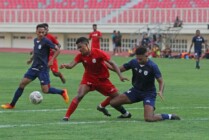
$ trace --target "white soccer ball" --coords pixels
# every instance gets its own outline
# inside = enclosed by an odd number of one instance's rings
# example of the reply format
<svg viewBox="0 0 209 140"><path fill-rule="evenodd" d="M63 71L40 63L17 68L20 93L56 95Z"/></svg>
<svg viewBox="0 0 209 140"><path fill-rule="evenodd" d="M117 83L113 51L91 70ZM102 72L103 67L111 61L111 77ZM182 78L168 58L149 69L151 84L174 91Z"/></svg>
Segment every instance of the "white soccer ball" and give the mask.
<svg viewBox="0 0 209 140"><path fill-rule="evenodd" d="M43 98L42 94L38 91L34 91L30 93L29 99L31 103L36 104L40 104L42 102Z"/></svg>

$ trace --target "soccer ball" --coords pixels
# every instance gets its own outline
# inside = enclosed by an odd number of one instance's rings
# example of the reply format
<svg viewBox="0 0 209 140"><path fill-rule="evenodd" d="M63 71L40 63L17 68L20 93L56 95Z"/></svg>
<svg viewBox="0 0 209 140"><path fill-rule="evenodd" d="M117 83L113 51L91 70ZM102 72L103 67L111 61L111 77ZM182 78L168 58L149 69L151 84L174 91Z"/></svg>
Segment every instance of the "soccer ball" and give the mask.
<svg viewBox="0 0 209 140"><path fill-rule="evenodd" d="M43 98L42 94L38 91L34 91L30 93L29 99L31 103L36 104L40 104L42 102Z"/></svg>

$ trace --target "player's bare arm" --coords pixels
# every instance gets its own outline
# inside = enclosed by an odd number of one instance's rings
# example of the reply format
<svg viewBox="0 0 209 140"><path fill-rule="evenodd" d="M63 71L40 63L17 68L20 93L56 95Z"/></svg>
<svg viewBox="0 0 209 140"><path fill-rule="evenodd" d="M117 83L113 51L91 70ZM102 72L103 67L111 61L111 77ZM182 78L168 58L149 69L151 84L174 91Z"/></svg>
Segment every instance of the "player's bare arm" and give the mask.
<svg viewBox="0 0 209 140"><path fill-rule="evenodd" d="M163 101L163 97L164 83L162 77L161 77L157 79L157 81L159 85L159 89L158 94Z"/></svg>
<svg viewBox="0 0 209 140"><path fill-rule="evenodd" d="M192 41L192 45L191 43L189 50L189 55L191 52L191 50L194 43Z"/></svg>
<svg viewBox="0 0 209 140"><path fill-rule="evenodd" d="M52 65L54 60L60 53L60 48L57 46L54 47L56 48L52 50L54 50L54 54L52 58L49 60L48 65L49 66L51 66Z"/></svg>
<svg viewBox="0 0 209 140"><path fill-rule="evenodd" d="M130 80L122 76L120 69L114 61L110 60L105 62L107 62L107 65L108 63L111 67L109 68L112 68L113 72L114 70L118 75L121 81L124 82L125 80L129 81Z"/></svg>
<svg viewBox="0 0 209 140"><path fill-rule="evenodd" d="M74 61L73 61L68 64L61 64L60 69L66 68L67 69L71 69L77 65L78 63Z"/></svg>

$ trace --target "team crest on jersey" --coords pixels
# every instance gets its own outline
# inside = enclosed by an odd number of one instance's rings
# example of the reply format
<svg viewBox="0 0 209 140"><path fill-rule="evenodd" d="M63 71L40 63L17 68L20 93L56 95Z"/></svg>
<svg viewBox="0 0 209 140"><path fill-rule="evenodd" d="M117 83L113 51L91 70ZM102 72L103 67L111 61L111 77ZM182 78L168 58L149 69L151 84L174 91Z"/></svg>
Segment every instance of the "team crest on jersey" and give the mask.
<svg viewBox="0 0 209 140"><path fill-rule="evenodd" d="M39 44L38 49L41 49L42 45L41 47L41 44Z"/></svg>
<svg viewBox="0 0 209 140"><path fill-rule="evenodd" d="M93 61L91 62L96 63L96 59L95 58L91 60Z"/></svg>
<svg viewBox="0 0 209 140"><path fill-rule="evenodd" d="M144 74L145 76L148 75L148 71L144 71Z"/></svg>

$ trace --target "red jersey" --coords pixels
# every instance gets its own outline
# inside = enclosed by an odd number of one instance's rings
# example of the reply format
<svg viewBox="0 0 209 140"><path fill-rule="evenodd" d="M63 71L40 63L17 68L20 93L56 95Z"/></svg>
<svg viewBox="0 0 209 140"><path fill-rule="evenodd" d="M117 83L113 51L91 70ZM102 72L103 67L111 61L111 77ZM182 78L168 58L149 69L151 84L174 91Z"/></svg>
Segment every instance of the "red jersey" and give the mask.
<svg viewBox="0 0 209 140"><path fill-rule="evenodd" d="M99 31L93 31L93 32L89 34L89 39L90 37L92 41L91 46L91 48L96 48L100 49L100 38L102 35L103 34Z"/></svg>
<svg viewBox="0 0 209 140"><path fill-rule="evenodd" d="M83 77L84 80L84 78L94 82L99 79L108 78L109 76L109 72L107 67L104 62L110 60L110 56L108 55L103 51L99 49L92 48L90 55L84 56L81 53L76 56L74 60L75 61L78 63L82 62L83 66L84 66L85 70Z"/></svg>
<svg viewBox="0 0 209 140"><path fill-rule="evenodd" d="M51 41L53 42L51 43L58 45L59 43L55 37L51 34L47 34L46 37ZM49 56L53 56L54 54L53 50L50 49L50 53Z"/></svg>

